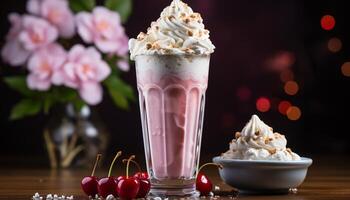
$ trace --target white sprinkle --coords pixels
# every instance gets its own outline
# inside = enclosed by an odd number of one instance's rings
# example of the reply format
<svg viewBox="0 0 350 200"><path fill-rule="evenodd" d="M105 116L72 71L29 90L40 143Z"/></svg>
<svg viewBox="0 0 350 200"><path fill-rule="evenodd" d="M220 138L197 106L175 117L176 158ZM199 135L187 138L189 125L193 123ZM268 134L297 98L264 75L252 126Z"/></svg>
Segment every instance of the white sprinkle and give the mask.
<svg viewBox="0 0 350 200"><path fill-rule="evenodd" d="M115 200L115 197L111 194L107 196L106 200Z"/></svg>
<svg viewBox="0 0 350 200"><path fill-rule="evenodd" d="M298 190L297 188L290 188L289 191L290 193L295 194L299 191Z"/></svg>
<svg viewBox="0 0 350 200"><path fill-rule="evenodd" d="M214 186L214 190L216 191L219 191L220 189L220 187L218 186Z"/></svg>
<svg viewBox="0 0 350 200"><path fill-rule="evenodd" d="M213 191L212 193L211 191L209 194L210 197L213 197L214 195Z"/></svg>
<svg viewBox="0 0 350 200"><path fill-rule="evenodd" d="M39 193L37 191L34 195L34 197L37 197L35 198L40 197Z"/></svg>
<svg viewBox="0 0 350 200"><path fill-rule="evenodd" d="M67 197L68 200L73 200L74 198L72 194L71 196Z"/></svg>
<svg viewBox="0 0 350 200"><path fill-rule="evenodd" d="M155 197L154 200L161 200L163 199L159 197Z"/></svg>

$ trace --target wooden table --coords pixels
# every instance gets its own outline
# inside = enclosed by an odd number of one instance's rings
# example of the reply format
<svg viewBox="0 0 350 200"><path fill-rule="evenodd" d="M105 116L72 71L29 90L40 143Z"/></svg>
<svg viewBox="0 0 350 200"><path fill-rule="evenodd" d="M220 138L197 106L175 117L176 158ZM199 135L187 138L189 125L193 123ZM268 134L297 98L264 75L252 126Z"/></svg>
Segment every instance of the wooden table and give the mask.
<svg viewBox="0 0 350 200"><path fill-rule="evenodd" d="M90 173L86 170L76 170L78 169L68 170L30 169L10 169L0 169L0 199L16 200L21 199L30 199L36 191L46 196L47 193L57 194L74 195L75 199L88 199L82 192L80 188L80 181L83 176ZM308 176L303 184L298 189L296 194L261 196L246 196L238 194L238 196L234 197L223 195L206 199L220 199L265 200L350 200L350 164L349 159L342 157L339 158L314 160L314 163L309 170ZM220 187L221 192L226 191L230 191L233 189L223 183L214 169L208 168L206 172L212 180L214 184ZM101 176L106 174L102 169L97 175ZM122 170L117 170L116 174Z"/></svg>

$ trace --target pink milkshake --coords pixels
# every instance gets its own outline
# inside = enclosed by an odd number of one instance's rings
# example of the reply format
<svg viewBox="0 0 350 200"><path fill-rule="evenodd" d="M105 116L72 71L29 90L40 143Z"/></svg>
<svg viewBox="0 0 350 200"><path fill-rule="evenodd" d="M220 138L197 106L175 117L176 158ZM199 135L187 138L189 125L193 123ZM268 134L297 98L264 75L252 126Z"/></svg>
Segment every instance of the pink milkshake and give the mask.
<svg viewBox="0 0 350 200"><path fill-rule="evenodd" d="M209 39L209 32L205 29L200 16L184 3L178 0L174 0L169 7L165 8L157 21L153 22L147 33L140 33L137 39L131 39L129 43L132 59L136 60L136 71L143 131L144 144L147 166L151 179L151 195L160 196L176 195L181 196L190 196L197 195L195 188L195 179L198 168L205 101L205 92L207 88L210 55L214 48Z"/></svg>

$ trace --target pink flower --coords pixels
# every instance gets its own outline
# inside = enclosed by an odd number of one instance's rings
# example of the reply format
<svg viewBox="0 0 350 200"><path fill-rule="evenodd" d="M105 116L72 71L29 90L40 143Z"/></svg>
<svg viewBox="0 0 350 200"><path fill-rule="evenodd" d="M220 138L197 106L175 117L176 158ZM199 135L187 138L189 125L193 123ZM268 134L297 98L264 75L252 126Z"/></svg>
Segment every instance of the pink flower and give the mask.
<svg viewBox="0 0 350 200"><path fill-rule="evenodd" d="M44 91L50 88L51 84L55 82L55 77L58 78L56 75L65 62L67 56L65 50L59 44L53 43L35 52L31 57L28 62L28 69L30 73L27 78L27 84L30 89L36 90L40 90Z"/></svg>
<svg viewBox="0 0 350 200"><path fill-rule="evenodd" d="M15 13L11 13L8 18L11 24L11 27L6 37L6 42L2 49L1 54L3 60L13 66L19 66L25 63L28 58L30 54L30 52L23 48L23 47L18 39L19 34L22 29L22 18L19 14Z"/></svg>
<svg viewBox="0 0 350 200"><path fill-rule="evenodd" d="M33 51L45 46L53 42L57 39L58 35L57 29L45 20L34 16L31 16L25 15L22 20L23 29L21 31L18 36L18 38L21 44L24 48L25 49L29 51Z"/></svg>
<svg viewBox="0 0 350 200"><path fill-rule="evenodd" d="M125 72L129 71L130 67L128 60L120 60L117 62L117 66L121 71L125 71Z"/></svg>
<svg viewBox="0 0 350 200"><path fill-rule="evenodd" d="M28 12L33 14L38 15L46 19L54 25L56 26L59 31L59 34L63 37L68 38L72 37L75 33L75 27L74 16L72 12L69 7L67 0L29 0L27 3L27 8Z"/></svg>
<svg viewBox="0 0 350 200"><path fill-rule="evenodd" d="M75 88L79 90L79 93L82 99L91 105L96 105L102 101L102 95L103 91L100 82L107 78L111 71L107 63L102 60L101 55L97 50L93 47L86 48L81 45L75 45L69 52L67 62L63 66L61 73L61 77L65 77L61 79L61 83L69 87Z"/></svg>
<svg viewBox="0 0 350 200"><path fill-rule="evenodd" d="M125 33L124 29L121 24L120 17L118 13L111 11L104 7L99 6L95 8L91 13L85 12L81 12L77 14L76 19L77 26L79 34L86 43L94 43L97 47L100 50L104 53L111 53L121 55L125 55L128 51L128 38Z"/></svg>

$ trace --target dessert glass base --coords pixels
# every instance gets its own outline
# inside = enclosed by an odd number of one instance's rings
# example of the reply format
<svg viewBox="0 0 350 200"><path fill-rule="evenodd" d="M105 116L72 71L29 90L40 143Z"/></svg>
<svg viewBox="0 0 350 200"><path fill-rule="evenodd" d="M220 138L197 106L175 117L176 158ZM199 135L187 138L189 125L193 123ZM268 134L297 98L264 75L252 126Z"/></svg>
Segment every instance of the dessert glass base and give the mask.
<svg viewBox="0 0 350 200"><path fill-rule="evenodd" d="M177 197L175 196L182 197L198 197L201 195L200 194L196 189L195 184L185 185L182 184L182 183L177 186L175 185L169 185L166 183L164 183L159 185L155 184L152 184L152 186L148 196L151 197Z"/></svg>

